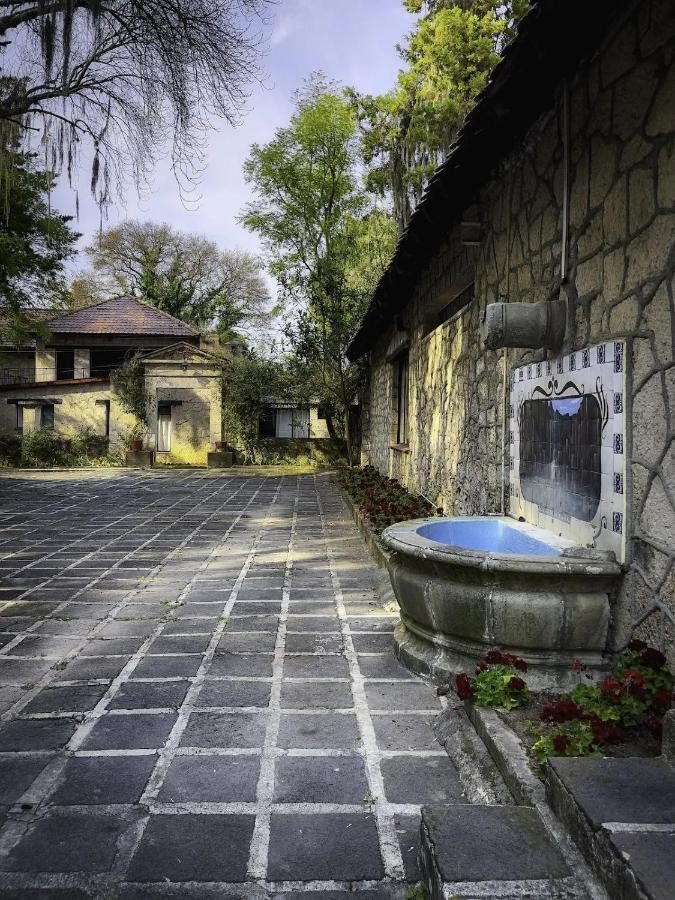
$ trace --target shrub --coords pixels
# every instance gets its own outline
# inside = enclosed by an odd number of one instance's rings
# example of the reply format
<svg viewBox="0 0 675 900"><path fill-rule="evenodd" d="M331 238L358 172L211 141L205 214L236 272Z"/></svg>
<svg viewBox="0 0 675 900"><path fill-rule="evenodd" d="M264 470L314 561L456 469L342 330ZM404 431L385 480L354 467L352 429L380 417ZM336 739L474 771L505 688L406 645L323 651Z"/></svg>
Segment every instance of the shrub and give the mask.
<svg viewBox="0 0 675 900"><path fill-rule="evenodd" d="M344 467L338 471L337 482L352 498L378 535L389 525L405 520L443 514L443 510L435 507L423 497L411 495L396 479L390 479L380 474L375 468L368 466L363 468L355 467Z"/></svg>
<svg viewBox="0 0 675 900"><path fill-rule="evenodd" d="M19 464L21 449L21 436L13 432L0 432L0 466L10 466Z"/></svg>
<svg viewBox="0 0 675 900"><path fill-rule="evenodd" d="M85 428L71 437L63 437L49 429L34 429L27 431L22 435L12 435L13 441L0 437L0 464L30 467L59 467L96 465L101 466L117 465L120 461L119 455L109 450L107 438L98 435L90 428Z"/></svg>
<svg viewBox="0 0 675 900"><path fill-rule="evenodd" d="M510 653L504 653L498 650L490 650L482 661L476 667L476 673L474 679L464 672L456 676L456 691L461 700L472 700L480 706L499 707L509 710L519 706L527 699L529 692L525 682L519 673L527 673L527 665L524 660Z"/></svg>
<svg viewBox="0 0 675 900"><path fill-rule="evenodd" d="M673 699L674 677L665 666L666 660L662 653L637 639L630 644L620 660L615 673L606 677L600 684L581 683L560 699L547 705L541 713L541 720L552 726L550 731L541 735L531 749L541 763L549 756L563 755L568 756L598 753L602 746L619 743L625 740L628 733L646 729L656 737L660 736L663 718ZM574 661L573 669L583 672L583 666Z"/></svg>
<svg viewBox="0 0 675 900"><path fill-rule="evenodd" d="M110 378L112 389L118 399L120 404L125 411L133 415L141 422L147 424L147 396L145 390L145 379L143 357L142 353L138 352L125 360L120 368L112 372Z"/></svg>

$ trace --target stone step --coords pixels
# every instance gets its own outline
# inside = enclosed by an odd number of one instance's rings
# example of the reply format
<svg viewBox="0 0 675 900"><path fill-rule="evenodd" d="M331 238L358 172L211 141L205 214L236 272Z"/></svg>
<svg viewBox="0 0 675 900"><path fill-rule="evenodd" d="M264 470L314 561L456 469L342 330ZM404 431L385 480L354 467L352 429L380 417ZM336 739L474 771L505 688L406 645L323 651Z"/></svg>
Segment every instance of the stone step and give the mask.
<svg viewBox="0 0 675 900"><path fill-rule="evenodd" d="M579 900L588 896L583 886L568 865L546 828L538 812L532 807L506 805L433 804L422 808L420 864L424 884L432 900L483 898L483 900L521 900L526 897L550 900Z"/></svg>
<svg viewBox="0 0 675 900"><path fill-rule="evenodd" d="M662 758L559 758L551 760L547 769L546 788L549 801L558 817L563 821L585 857L613 900L671 900L675 895L675 769Z"/></svg>

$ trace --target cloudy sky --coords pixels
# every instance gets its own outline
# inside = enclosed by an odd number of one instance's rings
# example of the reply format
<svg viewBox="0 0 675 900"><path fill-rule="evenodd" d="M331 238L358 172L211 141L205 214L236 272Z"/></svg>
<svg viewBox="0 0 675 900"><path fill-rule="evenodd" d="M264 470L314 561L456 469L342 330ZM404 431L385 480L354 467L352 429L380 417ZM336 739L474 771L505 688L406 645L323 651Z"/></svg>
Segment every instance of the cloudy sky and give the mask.
<svg viewBox="0 0 675 900"><path fill-rule="evenodd" d="M321 70L329 77L368 93L385 92L393 83L400 65L395 47L413 25L413 18L403 10L401 0L280 0L273 10L268 33L269 49L263 62L266 73L265 85L254 87L243 122L236 130L223 123L209 137L208 166L199 189L202 196L197 208L187 209L182 205L177 187L165 164L159 163L155 175L153 193L139 200L130 184L124 205L110 211L108 221L111 225L125 218L137 218L169 223L183 230L204 233L224 247L258 250L257 239L244 230L235 219L251 195L242 175L242 166L252 142L264 143L273 137L275 129L286 124L291 113L291 94L312 71ZM81 247L96 233L99 225L99 213L88 192L89 171L82 170L79 189L80 215L75 227L82 232ZM53 204L64 213L75 214L75 193L64 186L59 186ZM83 268L87 259L81 258L76 265Z"/></svg>

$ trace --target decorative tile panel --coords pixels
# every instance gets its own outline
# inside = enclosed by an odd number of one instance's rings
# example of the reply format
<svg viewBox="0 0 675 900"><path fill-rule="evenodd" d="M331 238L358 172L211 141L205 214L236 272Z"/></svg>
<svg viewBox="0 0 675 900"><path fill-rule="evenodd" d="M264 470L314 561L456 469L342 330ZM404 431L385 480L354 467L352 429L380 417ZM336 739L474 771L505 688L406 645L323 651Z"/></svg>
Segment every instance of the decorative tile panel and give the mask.
<svg viewBox="0 0 675 900"><path fill-rule="evenodd" d="M514 369L511 374L510 429L510 513L586 547L594 543L598 549L613 550L620 562L624 559L625 535L625 374L623 342L607 342L557 359L545 365L529 365Z"/></svg>

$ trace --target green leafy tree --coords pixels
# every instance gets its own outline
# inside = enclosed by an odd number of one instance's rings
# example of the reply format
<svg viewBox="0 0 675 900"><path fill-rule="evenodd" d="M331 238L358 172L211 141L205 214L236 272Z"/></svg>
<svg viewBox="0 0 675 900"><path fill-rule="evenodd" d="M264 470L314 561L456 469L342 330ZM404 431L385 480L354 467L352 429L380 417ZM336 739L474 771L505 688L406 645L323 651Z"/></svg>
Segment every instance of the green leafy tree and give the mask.
<svg viewBox="0 0 675 900"><path fill-rule="evenodd" d="M87 297L93 302L103 297L126 293L150 303L160 309L198 328L214 328L222 340L234 339L240 330L263 327L270 319L269 292L256 256L243 251L221 250L215 243L202 235L181 232L168 225L149 222L128 221L104 230L86 250L92 264L92 271L78 275L71 288L73 305L87 305Z"/></svg>
<svg viewBox="0 0 675 900"><path fill-rule="evenodd" d="M35 168L34 156L12 152L5 155L5 166L0 183L3 195L3 207L0 211L0 299L9 336L15 340L25 337L29 329L34 327L30 317L30 308L58 302L65 292L64 262L75 253L75 243L80 236L70 228L71 217L61 215L50 208L49 195L54 181L52 173Z"/></svg>
<svg viewBox="0 0 675 900"><path fill-rule="evenodd" d="M352 90L350 95L358 116L363 138L363 158L369 169L368 186L373 192L391 197L395 217L400 231L404 228L414 207L421 197L424 185L451 145L463 120L483 87L503 48L528 6L527 0L414 0L403 0L409 12L421 15L406 44L398 49L405 64L392 91L380 96L360 95Z"/></svg>
<svg viewBox="0 0 675 900"><path fill-rule="evenodd" d="M328 82L317 72L295 96L295 110L288 126L278 130L270 144L252 146L245 168L246 179L252 186L257 198L245 208L242 220L246 227L260 236L265 247L269 270L279 283L281 300L289 315L286 330L295 358L296 371L304 373L302 381L312 386L316 396L328 409L327 424L332 437L346 440L349 454L348 410L359 389L361 369L346 360L345 349L364 310L371 291L391 255L395 229L389 216L374 206L359 178L359 146L355 111L338 86Z"/></svg>

